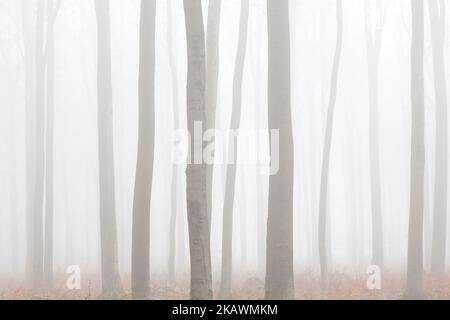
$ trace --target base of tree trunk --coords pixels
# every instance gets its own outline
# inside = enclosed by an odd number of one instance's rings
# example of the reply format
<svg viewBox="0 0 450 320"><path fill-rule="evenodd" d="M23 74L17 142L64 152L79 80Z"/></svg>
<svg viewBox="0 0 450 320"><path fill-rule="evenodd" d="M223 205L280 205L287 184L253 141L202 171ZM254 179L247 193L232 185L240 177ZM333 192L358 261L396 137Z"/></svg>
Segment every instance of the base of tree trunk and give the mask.
<svg viewBox="0 0 450 320"><path fill-rule="evenodd" d="M407 289L404 294L402 299L405 300L427 300L428 298L423 290L411 289Z"/></svg>
<svg viewBox="0 0 450 320"><path fill-rule="evenodd" d="M220 290L219 293L218 298L221 300L232 300L232 296L231 292L228 291L224 291Z"/></svg>
<svg viewBox="0 0 450 320"><path fill-rule="evenodd" d="M98 300L123 300L126 295L124 290L122 289L124 288L118 288L112 291L102 292L102 293L98 298Z"/></svg>

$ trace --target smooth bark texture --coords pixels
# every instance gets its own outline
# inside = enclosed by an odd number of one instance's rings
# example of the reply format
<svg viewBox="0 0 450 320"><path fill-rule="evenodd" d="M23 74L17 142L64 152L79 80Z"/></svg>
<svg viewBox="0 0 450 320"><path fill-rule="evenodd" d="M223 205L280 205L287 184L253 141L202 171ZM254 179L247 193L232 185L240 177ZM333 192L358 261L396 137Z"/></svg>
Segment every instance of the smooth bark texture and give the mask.
<svg viewBox="0 0 450 320"><path fill-rule="evenodd" d="M289 7L289 0L267 0L268 28L268 95L269 117L269 130L279 130L279 172L270 177L269 190L269 200L267 230L266 280L265 293L265 299L289 299L293 297L294 291L293 266L293 138L291 117L290 46Z"/></svg>
<svg viewBox="0 0 450 320"><path fill-rule="evenodd" d="M169 250L168 269L169 285L173 286L175 279L175 270L176 244L176 237L177 215L178 211L180 211L178 207L180 193L178 192L179 182L179 165L173 163L172 167L171 188L171 205L169 233ZM172 26L173 22L171 1L167 1L167 17L168 21L167 28L168 55L169 59L170 77L172 88L173 127L175 131L180 128L179 113L180 112L179 107L178 80L175 55L174 56L173 40L175 37L173 33Z"/></svg>
<svg viewBox="0 0 450 320"><path fill-rule="evenodd" d="M191 268L191 281L190 296L192 300L212 299L212 284L209 223L207 208L206 185L206 166L203 162L199 164L189 160L186 173L187 183L187 207ZM205 123L205 40L201 0L184 0L184 5L188 59L187 96L187 112L188 130L190 134L190 147L200 146L203 151L203 134L194 134L196 122Z"/></svg>
<svg viewBox="0 0 450 320"><path fill-rule="evenodd" d="M408 242L407 279L405 298L410 299L418 299L423 298L423 221L424 199L424 171L425 155L424 132L424 4L422 0L411 0L412 14L412 33L411 56L411 170L410 203Z"/></svg>
<svg viewBox="0 0 450 320"><path fill-rule="evenodd" d="M221 283L219 296L222 300L231 298L232 268L233 255L232 253L233 215L236 181L236 176L238 153L238 141L233 133L229 138L227 170L225 190L223 214L222 233L222 262ZM241 6L238 43L233 82L233 91L232 112L230 126L230 132L234 132L239 129L241 120L242 90L242 86L245 58L246 54L249 12L249 0L241 0ZM245 214L245 209L241 214Z"/></svg>
<svg viewBox="0 0 450 320"><path fill-rule="evenodd" d="M44 242L44 224L43 208L44 200L44 182L45 160L45 72L44 43L44 21L45 7L43 1L39 1L37 5L35 53L35 64L36 68L35 85L35 113L36 117L35 136L35 151L36 161L34 186L33 217L33 275L32 279L33 283L33 288L36 292L42 289L44 278L43 270Z"/></svg>
<svg viewBox="0 0 450 320"><path fill-rule="evenodd" d="M55 77L54 46L54 0L47 0L47 36L45 53L47 74L46 82L47 98L46 121L46 147L45 180L45 217L44 260L44 282L47 287L53 286L53 233L54 199L54 149L54 95Z"/></svg>
<svg viewBox="0 0 450 320"><path fill-rule="evenodd" d="M328 181L330 162L330 156L333 132L335 106L336 101L339 71L342 50L343 30L343 19L342 0L336 0L337 37L331 77L331 81L327 117L323 154L320 190L319 213L318 235L321 276L321 282L322 286L326 286L328 281L328 258L327 251L331 248L326 248L325 243L331 244L326 239L327 229L330 225L327 223L328 213Z"/></svg>
<svg viewBox="0 0 450 320"><path fill-rule="evenodd" d="M206 68L205 103L206 129L215 129L218 87L219 69L219 39L221 10L221 0L209 0L207 29L206 40ZM209 227L210 229L212 220L211 216L212 212L212 194L213 182L214 164L207 164L207 204Z"/></svg>
<svg viewBox="0 0 450 320"><path fill-rule="evenodd" d="M117 233L116 218L115 193L114 155L113 144L113 116L112 93L111 50L110 33L109 0L95 0L95 4L97 20L97 39L98 43L97 74L98 116L98 141L99 187L100 231L101 247L102 291L103 298L115 298L122 293L122 289L119 272L118 261Z"/></svg>
<svg viewBox="0 0 450 320"><path fill-rule="evenodd" d="M25 143L26 151L25 164L26 168L25 179L26 207L26 280L31 282L33 275L33 227L34 205L33 207L34 195L35 165L35 121L34 98L34 84L35 71L33 59L34 55L34 51L32 33L33 27L31 23L32 19L32 3L28 0L22 0L22 30L24 42L24 58L25 68L24 73L25 80L24 84L25 112Z"/></svg>
<svg viewBox="0 0 450 320"><path fill-rule="evenodd" d="M372 236L372 263L383 268L383 236L382 223L381 200L380 170L379 149L379 140L378 97L379 65L382 36L383 31L382 26L373 27L370 22L370 9L369 2L365 0L366 31L366 52L368 64L368 78L369 100L369 136L370 144L369 149L370 155L369 159L370 163L371 193ZM382 16L381 0L377 0L376 5L376 17Z"/></svg>
<svg viewBox="0 0 450 320"><path fill-rule="evenodd" d="M155 133L155 45L155 32L156 2L153 0L141 1L140 42L139 88L139 122L138 145L138 154L134 195L133 210L132 269L132 293L134 298L139 299L145 298L149 293L149 277L150 267L149 263L150 245L150 213L152 186Z"/></svg>
<svg viewBox="0 0 450 320"><path fill-rule="evenodd" d="M434 203L434 216L433 221L432 244L431 266L432 272L440 274L445 273L446 263L447 218L448 167L448 142L447 89L445 72L446 68L444 50L446 21L445 16L446 8L444 0L429 0L429 14L431 30L435 95L436 115L436 141Z"/></svg>

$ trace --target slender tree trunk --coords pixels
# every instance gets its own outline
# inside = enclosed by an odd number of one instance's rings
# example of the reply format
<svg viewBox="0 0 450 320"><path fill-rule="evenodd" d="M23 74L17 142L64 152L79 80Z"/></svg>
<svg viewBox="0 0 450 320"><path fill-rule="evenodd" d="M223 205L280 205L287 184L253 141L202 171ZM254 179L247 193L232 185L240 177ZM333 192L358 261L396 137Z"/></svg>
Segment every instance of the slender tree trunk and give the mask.
<svg viewBox="0 0 450 320"><path fill-rule="evenodd" d="M263 180L261 177L261 166L257 164L256 169L256 178L255 185L257 194L256 197L257 234L257 260L258 270L260 274L264 274L265 270L265 246L264 246L266 234L265 229L265 212L266 208L263 206L264 200L262 189ZM257 146L257 154L260 154L259 138L258 137ZM258 158L259 161L259 155Z"/></svg>
<svg viewBox="0 0 450 320"><path fill-rule="evenodd" d="M219 40L221 4L221 0L209 0L207 29L206 42L206 80L205 103L206 129L215 129L218 84L219 70ZM209 226L210 229L212 220L211 216L212 212L212 196L214 164L207 164L207 207Z"/></svg>
<svg viewBox="0 0 450 320"><path fill-rule="evenodd" d="M53 0L47 0L47 24L46 57L47 77L46 81L47 89L46 139L45 188L45 239L44 248L45 252L44 259L44 278L47 289L53 285L53 222L54 208L53 204L54 188L54 171L53 167L54 157L54 83L55 85L54 75L55 71L54 66L54 5Z"/></svg>
<svg viewBox="0 0 450 320"><path fill-rule="evenodd" d="M135 185L133 209L132 278L132 288L133 298L140 299L145 298L149 293L149 274L150 268L149 264L150 242L150 212L154 154L155 128L155 100L154 96L155 76L155 33L156 1L152 0L141 1L140 44L139 89L139 123L138 154Z"/></svg>
<svg viewBox="0 0 450 320"><path fill-rule="evenodd" d="M187 205L191 268L191 290L190 295L192 300L213 299L212 285L209 222L207 210L206 187L206 166L203 162L199 164L189 160L186 173L187 181ZM194 133L196 122L205 123L205 40L201 0L184 0L184 5L188 58L187 97L187 112L188 130L190 134L190 144L193 149L203 149L203 134Z"/></svg>
<svg viewBox="0 0 450 320"><path fill-rule="evenodd" d="M240 128L242 97L242 87L244 67L247 44L248 22L249 14L249 0L241 0L241 6L239 32L237 54L235 62L235 66L233 84L233 102L230 129L231 134L229 141L227 170L223 214L222 252L222 263L221 284L219 297L223 299L227 299L231 298L232 271L232 247L233 215L236 181L236 174L238 154L238 144L233 133Z"/></svg>
<svg viewBox="0 0 450 320"><path fill-rule="evenodd" d="M247 266L247 235L246 231L247 223L247 216L248 210L247 206L246 197L240 197L241 206L239 211L240 213L240 236L241 268L241 272L246 272ZM245 175L242 179L242 191L241 195L245 195L247 191ZM236 160L237 162L237 155Z"/></svg>
<svg viewBox="0 0 450 320"><path fill-rule="evenodd" d="M35 164L36 157L35 150L35 127L34 92L34 85L35 71L33 59L34 55L34 50L33 46L32 33L33 28L31 24L32 18L32 2L28 0L22 0L22 23L24 43L25 79L24 95L25 99L25 137L26 155L25 160L26 172L25 177L26 207L26 280L31 283L33 276L33 226L34 208L33 204L34 198Z"/></svg>
<svg viewBox="0 0 450 320"><path fill-rule="evenodd" d="M16 145L18 145L16 129L16 114L15 110L11 110L8 124L10 136L8 144L8 151L9 161L7 166L8 170L9 193L10 207L9 211L10 215L10 222L11 258L10 262L11 264L12 270L16 272L15 278L19 269L20 271L20 263L19 258L21 253L20 251L19 244L21 233L19 227L21 225L20 214L18 207L18 188L17 180L18 176L17 163L17 149Z"/></svg>
<svg viewBox="0 0 450 320"><path fill-rule="evenodd" d="M293 143L290 93L290 39L289 16L289 0L267 0L268 26L268 94L269 116L269 130L279 130L279 171L270 177L269 190L269 201L267 231L267 251L265 299L291 299L294 293L293 268ZM275 141L271 141L272 147Z"/></svg>
<svg viewBox="0 0 450 320"><path fill-rule="evenodd" d="M331 78L331 83L327 119L323 155L320 190L318 235L319 239L319 252L321 272L321 282L322 286L326 286L328 281L328 268L327 249L325 245L326 241L328 208L327 204L328 198L328 180L330 161L330 154L331 148L335 106L336 102L337 88L342 47L343 29L343 19L342 0L336 0L337 35L336 47Z"/></svg>
<svg viewBox="0 0 450 320"><path fill-rule="evenodd" d="M412 109L411 146L411 176L410 207L408 245L407 282L405 298L411 298L416 299L423 298L423 220L424 198L424 170L425 154L424 131L424 4L422 0L411 0L412 12L412 34L411 57L411 105Z"/></svg>
<svg viewBox="0 0 450 320"><path fill-rule="evenodd" d="M39 1L37 10L36 27L35 57L36 69L35 85L36 89L35 95L36 99L35 112L36 117L35 138L36 166L34 185L33 218L33 286L34 290L38 291L42 289L44 277L43 272L44 241L43 236L43 214L44 192L45 149L44 136L45 138L45 63L43 50L44 36L44 1Z"/></svg>
<svg viewBox="0 0 450 320"><path fill-rule="evenodd" d="M369 135L370 145L369 149L370 155L371 195L372 231L372 263L383 268L383 236L382 223L381 200L380 171L379 156L379 136L378 113L378 88L379 74L378 70L382 35L382 30L380 26L374 31L370 23L370 13L369 2L365 0L366 28L366 49L368 64L369 103ZM381 14L381 1L377 0L376 6L377 16Z"/></svg>
<svg viewBox="0 0 450 320"><path fill-rule="evenodd" d="M445 0L429 0L429 6L433 59L435 96L436 106L436 161L434 203L434 210L432 248L432 255L431 264L432 272L440 274L445 273L446 257L447 217L447 195L448 173L448 153L447 94L445 70L446 70L444 54L445 36L446 21L445 17L446 11Z"/></svg>
<svg viewBox="0 0 450 320"><path fill-rule="evenodd" d="M122 292L122 288L120 279L118 261L117 233L115 199L115 184L114 161L113 138L113 117L112 94L111 53L110 34L109 0L95 0L97 23L98 59L97 72L98 114L98 140L99 174L100 216L101 250L102 286L102 296L106 298L116 298Z"/></svg>
<svg viewBox="0 0 450 320"><path fill-rule="evenodd" d="M172 167L171 190L171 214L170 219L169 242L169 259L168 263L169 285L173 286L175 279L175 268L176 246L176 233L178 205L179 194L178 190L179 172L179 166L173 163ZM168 49L170 73L172 87L173 121L173 129L177 131L180 127L179 120L179 112L178 104L179 106L178 80L175 55L174 57L173 39L175 39L172 28L173 22L171 1L167 1L167 16L168 20L167 33Z"/></svg>
<svg viewBox="0 0 450 320"><path fill-rule="evenodd" d="M262 171L263 165L261 162L262 157L261 154L261 136L262 132L261 128L264 121L261 121L261 115L256 120L256 146L257 164L255 167L255 180L256 200L255 207L257 222L256 226L257 256L257 261L258 273L262 275L265 273L265 260L266 215L267 206L263 204L265 201L264 194L264 188L266 185L266 176L263 177ZM254 85L255 109L256 114L264 114L260 110L264 107L261 103L261 95L266 94L265 90L263 94L259 81L262 79L262 73L260 65L260 59L252 59L250 62ZM258 32L252 36L257 38L257 43L260 44L261 40L261 33L259 29Z"/></svg>

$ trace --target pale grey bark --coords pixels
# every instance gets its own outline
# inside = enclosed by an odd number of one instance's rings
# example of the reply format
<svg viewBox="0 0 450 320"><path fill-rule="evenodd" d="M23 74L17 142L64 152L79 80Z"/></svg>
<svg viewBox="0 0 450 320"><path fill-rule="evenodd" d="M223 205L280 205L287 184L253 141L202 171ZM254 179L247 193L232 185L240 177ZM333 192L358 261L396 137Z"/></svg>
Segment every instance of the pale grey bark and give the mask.
<svg viewBox="0 0 450 320"><path fill-rule="evenodd" d="M98 127L99 195L101 254L102 284L102 296L105 298L116 298L122 291L118 263L118 253L115 196L115 184L114 161L113 138L113 116L112 93L111 48L110 33L109 0L95 0L95 5L97 21L97 43L98 41L97 64Z"/></svg>
<svg viewBox="0 0 450 320"><path fill-rule="evenodd" d="M221 282L219 297L222 299L231 299L232 271L233 251L232 246L234 197L235 199L236 176L238 152L238 144L234 134L229 137L228 156L228 165L226 165L227 172L225 190L223 213L222 234L222 259ZM239 129L241 118L242 92L242 87L244 67L247 45L249 10L249 0L241 0L238 43L234 74L233 85L232 112L230 126L230 132L234 132ZM233 159L229 156L233 154Z"/></svg>
<svg viewBox="0 0 450 320"><path fill-rule="evenodd" d="M10 219L11 236L10 236L12 256L11 257L11 261L12 270L19 270L20 266L20 256L19 245L22 235L19 228L21 223L19 207L18 186L18 171L16 166L18 157L17 154L17 148L18 142L16 136L17 136L15 127L16 121L16 111L11 110L9 119L9 125L10 139L8 143L8 150L9 160L7 168L8 168L9 195L10 203Z"/></svg>
<svg viewBox="0 0 450 320"><path fill-rule="evenodd" d="M242 188L241 195L240 193L239 201L241 204L239 212L240 212L240 238L239 236L240 242L240 251L241 263L240 272L245 274L247 265L247 229L246 231L247 225L247 211L248 213L247 200L245 194L248 192L246 188L246 180L245 176L241 179L242 185L241 183Z"/></svg>
<svg viewBox="0 0 450 320"><path fill-rule="evenodd" d="M28 0L22 0L22 30L24 42L24 62L25 66L24 75L25 79L24 83L25 113L25 145L26 151L25 164L26 168L25 179L26 205L26 278L30 283L32 279L33 259L33 216L34 212L33 207L35 171L35 122L34 97L34 86L35 68L33 60L34 54L34 50L32 34L33 27L31 23L32 19L32 3Z"/></svg>
<svg viewBox="0 0 450 320"><path fill-rule="evenodd" d="M179 165L173 163L172 167L171 188L171 207L169 233L169 248L168 271L169 285L173 286L175 279L175 268L176 246L176 237L177 215L179 210L178 205L179 194L178 190L179 182ZM177 131L180 127L179 114L179 95L178 80L176 64L176 60L174 55L173 40L175 37L173 33L172 26L173 22L171 1L167 1L167 17L168 21L167 26L167 31L168 53L169 59L170 77L172 88L173 127L173 129Z"/></svg>
<svg viewBox="0 0 450 320"><path fill-rule="evenodd" d="M45 53L47 78L46 79L46 103L46 142L45 185L45 228L44 251L44 281L47 288L53 286L53 240L54 192L54 151L54 91L55 81L54 77L55 72L54 53L54 18L56 13L53 0L47 0L47 31L46 46Z"/></svg>
<svg viewBox="0 0 450 320"><path fill-rule="evenodd" d="M35 151L36 161L34 187L33 216L33 228L32 226L33 241L32 245L33 251L33 274L32 281L34 290L38 291L42 289L44 277L43 272L44 241L43 236L43 227L44 182L45 160L45 60L43 47L44 41L44 18L45 10L44 1L37 2L36 26L35 31L36 35L35 48L35 64L36 68L35 83L35 114L36 118L35 129Z"/></svg>
<svg viewBox="0 0 450 320"><path fill-rule="evenodd" d="M206 40L206 69L205 102L206 129L215 129L216 113L218 88L219 66L219 39L221 10L221 0L209 0L207 29ZM210 229L212 220L211 216L212 212L212 195L213 181L214 165L210 163L207 167L207 204L209 227Z"/></svg>
<svg viewBox="0 0 450 320"><path fill-rule="evenodd" d="M342 50L343 28L343 17L342 0L336 0L336 7L337 33L336 46L332 69L330 91L328 106L326 127L323 151L323 155L320 190L319 211L318 239L319 245L319 251L321 274L321 284L326 287L328 280L328 258L327 251L331 249L326 247L325 243L331 244L326 241L327 233L327 229L329 225L326 220L329 220L328 213L328 179L330 163L330 154L332 141L334 118L338 81L340 63Z"/></svg>
<svg viewBox="0 0 450 320"><path fill-rule="evenodd" d="M192 300L211 299L213 294L212 287L209 223L207 209L206 186L206 164L195 164L193 160L187 166L186 176L187 180L187 205L191 269L191 281L190 296ZM203 136L195 136L194 131L195 122L205 123L205 71L206 67L205 54L205 39L201 0L184 0L184 5L188 60L187 95L187 115L188 129L191 139L191 146L201 146L203 151Z"/></svg>
<svg viewBox="0 0 450 320"><path fill-rule="evenodd" d="M408 240L407 283L405 295L407 299L411 298L416 299L423 298L423 221L424 199L424 173L425 153L424 130L424 4L422 0L411 0L412 14L412 33L411 56L411 167L410 206Z"/></svg>
<svg viewBox="0 0 450 320"><path fill-rule="evenodd" d="M256 202L257 224L257 260L258 270L260 274L264 274L265 270L265 262L266 258L265 253L265 241L266 237L265 226L265 214L266 206L263 205L264 199L262 190L262 186L263 180L261 176L261 168L258 164L256 167L256 178L255 185L257 189ZM257 154L259 155L260 150L259 143L259 138L257 144Z"/></svg>
<svg viewBox="0 0 450 320"><path fill-rule="evenodd" d="M132 290L133 298L145 298L149 293L149 274L150 268L149 264L150 244L150 212L154 154L155 130L155 37L156 2L153 0L141 1L140 40L139 88L139 120L138 153L133 208L133 227L132 262Z"/></svg>
<svg viewBox="0 0 450 320"><path fill-rule="evenodd" d="M444 50L446 21L445 17L446 11L445 0L429 0L429 13L431 32L434 78L436 113L436 151L434 199L434 211L432 241L432 245L431 268L433 272L441 274L445 272L446 258L447 216L448 165L448 128L446 80L445 72L446 68Z"/></svg>
<svg viewBox="0 0 450 320"><path fill-rule="evenodd" d="M267 242L265 299L289 299L293 297L294 291L293 266L293 139L291 113L291 101L290 50L289 0L267 0L268 36L268 94L269 116L269 130L279 130L279 172L270 177L269 190L269 200L267 230Z"/></svg>
<svg viewBox="0 0 450 320"><path fill-rule="evenodd" d="M372 233L372 263L383 268L383 236L382 223L381 200L380 169L379 152L379 126L378 113L379 105L378 100L379 72L378 73L383 26L378 26L375 28L371 25L370 20L371 13L368 1L365 1L366 31L366 51L368 66L369 111L369 137L370 143L369 147L370 157L371 197ZM378 19L383 14L381 0L377 0L376 5L376 15Z"/></svg>
<svg viewBox="0 0 450 320"><path fill-rule="evenodd" d="M258 117L256 127L256 150L258 165L255 166L255 179L254 184L256 192L256 199L255 208L257 219L256 230L257 252L257 265L259 274L263 275L265 272L265 258L266 223L267 205L265 202L264 193L268 177L262 174L262 166L260 157L261 151L261 138L260 136L261 128L264 124L264 121L261 121L261 117ZM249 61L251 68L251 73L254 85L254 92L256 111L257 114L263 114L263 112L267 112L267 105L263 106L261 103L261 96L267 92L263 92L262 87L257 80L261 80L263 72L262 72L259 59L252 59ZM260 43L262 34L259 28L258 32L253 34L252 37L257 38L257 42Z"/></svg>

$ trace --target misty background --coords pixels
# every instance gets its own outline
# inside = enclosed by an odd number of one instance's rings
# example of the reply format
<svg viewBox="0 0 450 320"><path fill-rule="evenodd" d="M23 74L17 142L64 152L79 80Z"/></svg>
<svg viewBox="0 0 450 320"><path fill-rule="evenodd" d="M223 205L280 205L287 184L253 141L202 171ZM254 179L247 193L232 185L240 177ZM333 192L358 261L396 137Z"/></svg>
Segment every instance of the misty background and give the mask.
<svg viewBox="0 0 450 320"><path fill-rule="evenodd" d="M383 1L384 23L377 15L365 15L365 0L344 0L343 5L343 37L331 147L328 199L330 270L360 277L372 263L371 189L369 147L369 100L366 47L366 23L383 29L379 65L379 151L384 268L393 273L404 274L407 260L410 188L411 104L410 92L411 60L411 5L409 0ZM94 279L100 274L99 199L97 124L97 28L94 1L62 0L54 24L54 52L55 74L54 103L54 275L63 276L69 265L79 265L84 279ZM289 0L291 52L291 103L294 145L294 183L293 204L294 226L294 271L296 275L320 272L317 231L322 154L334 51L336 44L336 0L309 1ZM150 218L150 260L151 280L168 281L170 211L173 205L177 208L176 243L176 278L182 280L189 274L189 248L186 205L186 178L180 173L176 203L171 198L172 154L174 125L173 84L170 77L169 40L174 54L177 77L179 122L186 126L186 97L187 63L183 1L171 0L172 37L168 37L167 1L156 0L155 148ZM26 271L26 138L24 34L22 1L0 0L0 278L12 284L24 279ZM138 135L139 25L140 0L110 0L113 116L113 129L119 271L125 282L131 271L132 218ZM233 216L233 275L265 279L265 238L258 232L266 228L269 176L258 176L259 166L240 163L238 157ZM242 87L241 130L267 130L267 92L268 53L266 0L250 0L247 44ZM435 102L429 15L425 14L425 143L424 268L430 270L435 172ZM238 40L241 0L222 1L219 46L219 71L216 128L225 130L229 129L232 106L234 67ZM214 281L220 278L222 250L222 216L226 169L225 165L215 165L212 196L211 256ZM240 143L239 154L257 152L270 153L267 139L249 144ZM206 28L208 1L203 1L203 15ZM227 142L216 144L218 152L226 152ZM447 234L447 267L450 257L449 232ZM448 52L450 41L446 35L444 48ZM450 73L450 63L446 63L446 79ZM375 1L368 2L375 9Z"/></svg>

